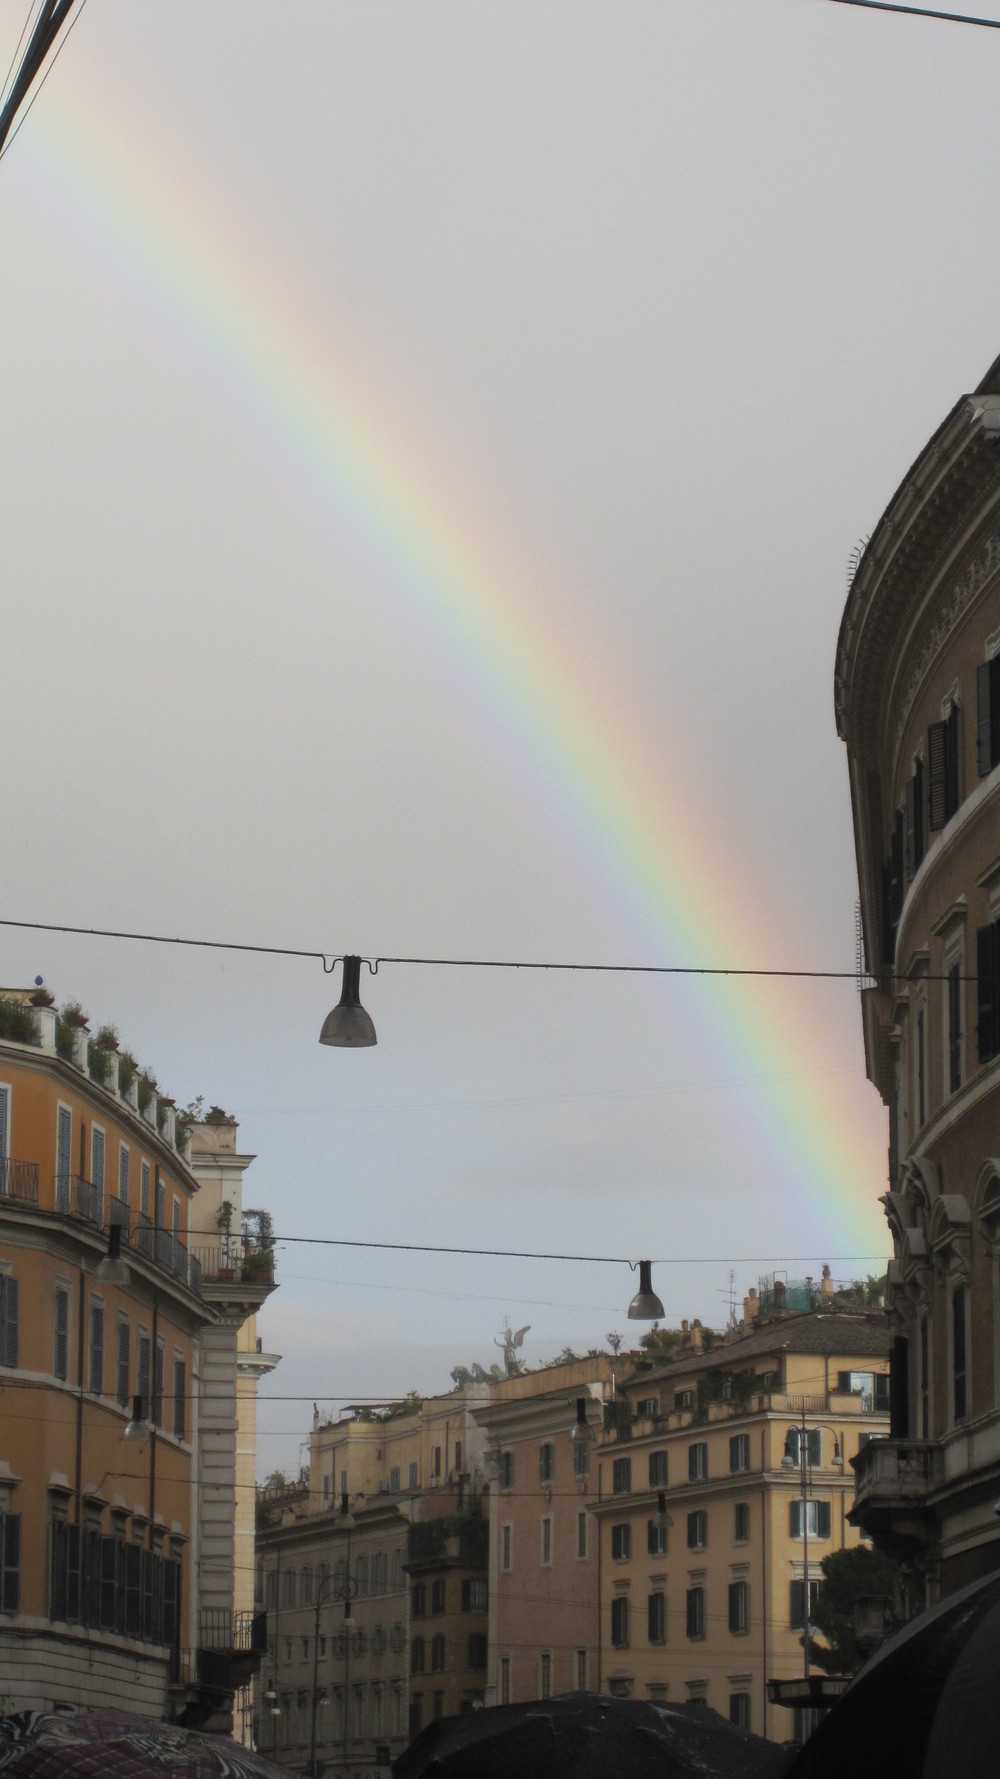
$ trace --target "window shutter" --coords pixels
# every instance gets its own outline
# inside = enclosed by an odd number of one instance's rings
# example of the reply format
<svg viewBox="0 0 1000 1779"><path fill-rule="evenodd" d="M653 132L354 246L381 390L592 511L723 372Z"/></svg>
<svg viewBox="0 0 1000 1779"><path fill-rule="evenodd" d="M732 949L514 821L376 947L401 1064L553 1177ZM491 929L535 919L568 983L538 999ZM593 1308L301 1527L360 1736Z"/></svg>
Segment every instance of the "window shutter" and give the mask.
<svg viewBox="0 0 1000 1779"><path fill-rule="evenodd" d="M914 871L921 863L925 853L924 794L924 770L923 761L919 759L915 763L914 777L912 781L913 791L912 799L913 805L913 827Z"/></svg>
<svg viewBox="0 0 1000 1779"><path fill-rule="evenodd" d="M911 882L917 867L915 831L916 821L916 806L915 802L916 780L912 777L907 783L905 789L904 869L906 883Z"/></svg>
<svg viewBox="0 0 1000 1779"><path fill-rule="evenodd" d="M952 704L945 725L945 820L950 819L959 806L959 710L957 705Z"/></svg>
<svg viewBox="0 0 1000 1779"><path fill-rule="evenodd" d="M980 1063L990 1061L997 1054L997 1000L998 922L977 931L978 1021L978 1054Z"/></svg>
<svg viewBox="0 0 1000 1779"><path fill-rule="evenodd" d="M790 1500L789 1505L789 1536L796 1540L802 1536L802 1505L801 1500Z"/></svg>
<svg viewBox="0 0 1000 1779"><path fill-rule="evenodd" d="M993 743L993 661L986 661L977 666L977 757L979 777L987 776L994 764Z"/></svg>
<svg viewBox="0 0 1000 1779"><path fill-rule="evenodd" d="M804 1613L804 1582L800 1580L792 1580L790 1584L790 1628L797 1629L803 1627Z"/></svg>
<svg viewBox="0 0 1000 1779"><path fill-rule="evenodd" d="M20 1544L21 1514L5 1512L0 1517L0 1528L2 1532L2 1572L0 1576L0 1610L6 1613L18 1613L20 1604Z"/></svg>
<svg viewBox="0 0 1000 1779"><path fill-rule="evenodd" d="M928 729L929 805L929 825L932 830L943 828L946 820L946 740L947 724L943 721L930 724Z"/></svg>
<svg viewBox="0 0 1000 1779"><path fill-rule="evenodd" d="M829 1501L817 1501L816 1506L816 1515L817 1537L821 1539L829 1539L831 1535L831 1505Z"/></svg>
<svg viewBox="0 0 1000 1779"><path fill-rule="evenodd" d="M2 1299L3 1318L2 1337L2 1362L6 1367L16 1368L18 1364L18 1279L11 1275L6 1275Z"/></svg>

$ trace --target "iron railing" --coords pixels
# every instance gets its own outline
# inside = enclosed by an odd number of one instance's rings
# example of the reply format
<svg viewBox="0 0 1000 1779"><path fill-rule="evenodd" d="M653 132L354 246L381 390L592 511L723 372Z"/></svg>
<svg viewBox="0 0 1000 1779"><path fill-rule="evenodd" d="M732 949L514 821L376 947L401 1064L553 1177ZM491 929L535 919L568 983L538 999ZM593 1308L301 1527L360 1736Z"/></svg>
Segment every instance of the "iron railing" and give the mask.
<svg viewBox="0 0 1000 1779"><path fill-rule="evenodd" d="M38 1163L18 1160L3 1155L0 1159L0 1198L8 1198L23 1203L38 1204Z"/></svg>
<svg viewBox="0 0 1000 1779"><path fill-rule="evenodd" d="M238 1236L221 1236L217 1241L193 1250L201 1269L201 1277L208 1282L235 1282L268 1286L274 1283L274 1250L261 1248L256 1244Z"/></svg>

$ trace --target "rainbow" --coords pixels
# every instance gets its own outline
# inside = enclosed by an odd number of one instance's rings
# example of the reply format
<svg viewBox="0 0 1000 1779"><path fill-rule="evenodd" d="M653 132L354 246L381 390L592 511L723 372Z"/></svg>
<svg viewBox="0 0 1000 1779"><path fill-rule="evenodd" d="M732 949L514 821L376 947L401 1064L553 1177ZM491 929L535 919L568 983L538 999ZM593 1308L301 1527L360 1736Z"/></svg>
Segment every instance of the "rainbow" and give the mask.
<svg viewBox="0 0 1000 1779"><path fill-rule="evenodd" d="M4 199L30 196L33 215L48 215L64 237L69 231L101 280L151 295L180 355L194 358L267 456L379 566L382 581L416 635L430 628L534 781L540 780L618 904L625 898L638 940L653 950L639 961L681 964L786 962L777 933L762 934L758 925L767 885L737 899L722 841L673 768L621 714L630 704L609 686L606 667L588 661L469 514L470 503L434 481L433 470L330 342L330 331L274 273L247 253L244 234L203 198L204 180L179 167L176 133L158 142L136 123L115 134L108 107L87 103L82 79L67 56L17 144L4 169ZM742 1106L751 1150L764 1155L793 1252L807 1239L821 1255L887 1250L877 1198L884 1185L884 1160L857 1114L858 1085L843 1079L843 1056L815 1042L816 1074L804 1075L799 1034L808 1015L801 986L785 981L699 978L687 991L715 1049L740 1073L765 1077Z"/></svg>

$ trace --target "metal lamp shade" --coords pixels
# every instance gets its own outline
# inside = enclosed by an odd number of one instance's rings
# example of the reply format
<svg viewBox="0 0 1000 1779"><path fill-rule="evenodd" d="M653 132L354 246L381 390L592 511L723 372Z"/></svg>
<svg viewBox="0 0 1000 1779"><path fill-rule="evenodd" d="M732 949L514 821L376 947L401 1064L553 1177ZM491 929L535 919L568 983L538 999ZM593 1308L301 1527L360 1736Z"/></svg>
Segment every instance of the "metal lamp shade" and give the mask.
<svg viewBox="0 0 1000 1779"><path fill-rule="evenodd" d="M371 1018L361 1005L359 994L361 960L359 956L345 956L343 963L343 982L341 999L324 1021L319 1040L321 1044L337 1047L359 1047L374 1046L377 1042L376 1032Z"/></svg>
<svg viewBox="0 0 1000 1779"><path fill-rule="evenodd" d="M639 1289L630 1302L627 1314L629 1319L649 1321L658 1320L665 1317L664 1306L659 1298L653 1291L651 1281L651 1261L642 1259L639 1263Z"/></svg>

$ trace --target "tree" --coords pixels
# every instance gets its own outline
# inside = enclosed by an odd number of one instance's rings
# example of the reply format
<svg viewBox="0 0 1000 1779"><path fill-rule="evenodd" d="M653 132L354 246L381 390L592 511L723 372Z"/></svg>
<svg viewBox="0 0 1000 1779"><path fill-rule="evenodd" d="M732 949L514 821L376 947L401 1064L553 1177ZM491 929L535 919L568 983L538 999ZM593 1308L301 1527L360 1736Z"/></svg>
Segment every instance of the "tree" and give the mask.
<svg viewBox="0 0 1000 1779"><path fill-rule="evenodd" d="M869 1652L859 1646L855 1633L855 1604L861 1596L895 1596L899 1574L898 1566L882 1553L862 1544L831 1553L822 1560L823 1583L810 1614L812 1624L826 1639L825 1645L810 1642L810 1658L826 1672L841 1675L854 1674Z"/></svg>

